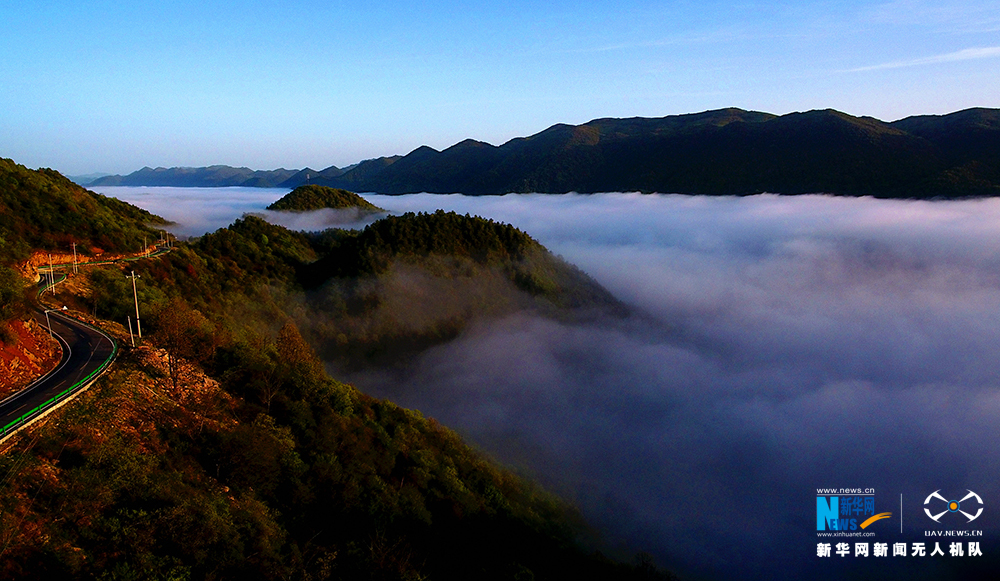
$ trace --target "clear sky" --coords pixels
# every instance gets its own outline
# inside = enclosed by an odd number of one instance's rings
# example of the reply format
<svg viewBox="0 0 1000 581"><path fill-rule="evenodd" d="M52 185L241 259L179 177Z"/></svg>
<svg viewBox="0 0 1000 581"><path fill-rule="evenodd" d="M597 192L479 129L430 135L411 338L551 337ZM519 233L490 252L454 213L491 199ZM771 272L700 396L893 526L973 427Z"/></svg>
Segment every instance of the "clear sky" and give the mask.
<svg viewBox="0 0 1000 581"><path fill-rule="evenodd" d="M52 167L70 175L97 172L127 173L145 166L229 164L259 169L343 166L366 158L406 153L423 144L441 149L469 137L497 144L542 130L556 122L579 124L598 117L663 116L733 106L779 114L826 107L890 121L914 114L940 114L975 106L1000 107L1000 0L804 1L765 2L668 1L426 2L175 1L150 3L77 0L0 1L0 155L31 167Z"/></svg>

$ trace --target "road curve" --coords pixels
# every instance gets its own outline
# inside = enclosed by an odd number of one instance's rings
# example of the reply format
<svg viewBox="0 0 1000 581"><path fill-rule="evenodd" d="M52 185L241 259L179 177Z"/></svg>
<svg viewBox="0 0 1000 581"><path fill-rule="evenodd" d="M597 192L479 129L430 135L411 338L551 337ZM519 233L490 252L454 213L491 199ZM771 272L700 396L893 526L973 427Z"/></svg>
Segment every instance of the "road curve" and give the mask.
<svg viewBox="0 0 1000 581"><path fill-rule="evenodd" d="M96 328L64 315L58 311L50 311L49 316L53 337L57 338L63 350L62 359L56 368L24 389L0 402L0 442L6 438L86 387L108 368L117 353L117 345L111 337ZM39 311L34 314L42 326L46 326L45 312Z"/></svg>
<svg viewBox="0 0 1000 581"><path fill-rule="evenodd" d="M59 365L51 372L40 378L24 389L0 402L0 444L17 431L87 387L109 367L117 354L117 345L111 337L96 328L64 315L60 311L50 310L47 322L44 310L36 310L34 316L39 323L46 327L51 322L51 333L59 341L63 354ZM109 264L155 257L170 252L171 248L158 246L154 253L108 261L78 263L78 266ZM63 273L60 279L45 283L44 277L40 282L42 286L38 296L67 277ZM55 267L69 267L72 263L39 267L39 271L54 272Z"/></svg>

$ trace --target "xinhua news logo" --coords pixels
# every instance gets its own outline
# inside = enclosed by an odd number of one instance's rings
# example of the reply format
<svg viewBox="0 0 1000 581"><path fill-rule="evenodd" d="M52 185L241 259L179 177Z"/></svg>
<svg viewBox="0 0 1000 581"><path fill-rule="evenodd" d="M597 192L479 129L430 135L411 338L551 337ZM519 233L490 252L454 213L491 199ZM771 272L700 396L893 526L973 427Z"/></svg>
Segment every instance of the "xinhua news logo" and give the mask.
<svg viewBox="0 0 1000 581"><path fill-rule="evenodd" d="M859 495L817 496L816 508L817 526L817 531L855 531L859 529L865 529L877 521L892 517L892 512L876 513L874 493L866 495Z"/></svg>

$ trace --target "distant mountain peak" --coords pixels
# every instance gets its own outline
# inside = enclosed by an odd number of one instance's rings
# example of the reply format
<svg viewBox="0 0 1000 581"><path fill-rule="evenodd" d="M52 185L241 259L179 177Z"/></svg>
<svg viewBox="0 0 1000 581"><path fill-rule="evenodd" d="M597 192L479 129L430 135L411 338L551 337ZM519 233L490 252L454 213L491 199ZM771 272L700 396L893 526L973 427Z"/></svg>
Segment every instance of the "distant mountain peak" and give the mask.
<svg viewBox="0 0 1000 581"><path fill-rule="evenodd" d="M446 151L456 149L466 149L471 148L475 149L486 148L493 148L497 147L489 143L469 138L467 138L442 151Z"/></svg>

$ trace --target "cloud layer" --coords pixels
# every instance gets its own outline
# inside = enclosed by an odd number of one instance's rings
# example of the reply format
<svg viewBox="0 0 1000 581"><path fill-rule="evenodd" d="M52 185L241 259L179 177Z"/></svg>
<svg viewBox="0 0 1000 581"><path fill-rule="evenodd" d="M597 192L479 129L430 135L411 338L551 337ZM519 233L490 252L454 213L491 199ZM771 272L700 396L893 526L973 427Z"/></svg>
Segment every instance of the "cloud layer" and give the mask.
<svg viewBox="0 0 1000 581"><path fill-rule="evenodd" d="M581 267L645 316L575 327L523 315L479 325L454 342L426 353L410 377L356 376L361 387L419 409L453 427L503 461L526 469L571 498L616 541L650 551L667 565L712 577L838 578L848 573L936 577L968 574L969 562L825 562L815 556L815 488L875 487L878 511L892 511L897 518L879 522L876 542L913 541L935 525L922 514L922 499L932 491L977 492L988 502L998 497L1000 410L1000 200L936 203L822 197L703 198L629 195L510 196L485 198L426 196L370 197L379 206L401 211L444 207L512 222ZM984 517L974 524L985 530L984 547L997 542L997 519ZM899 494L903 495L904 534L899 535Z"/></svg>

